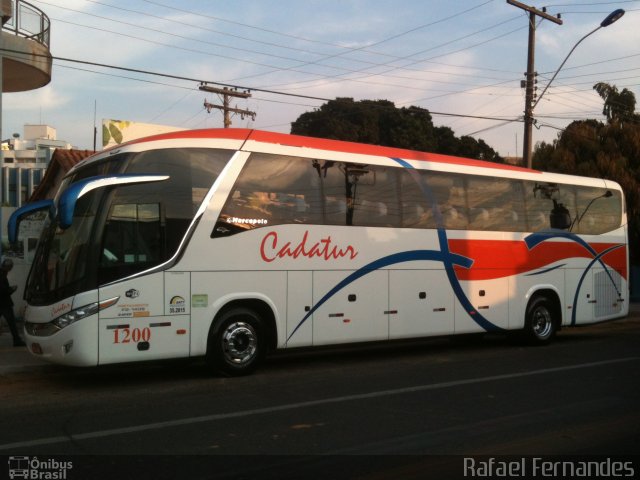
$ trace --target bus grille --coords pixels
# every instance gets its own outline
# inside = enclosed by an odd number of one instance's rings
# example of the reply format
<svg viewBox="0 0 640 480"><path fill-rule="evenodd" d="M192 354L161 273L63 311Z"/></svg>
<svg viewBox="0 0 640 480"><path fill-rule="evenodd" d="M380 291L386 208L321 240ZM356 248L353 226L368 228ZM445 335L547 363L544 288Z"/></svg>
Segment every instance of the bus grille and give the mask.
<svg viewBox="0 0 640 480"><path fill-rule="evenodd" d="M595 305L595 317L598 318L612 315L620 312L622 308L622 302L618 294L621 288L621 276L612 268L609 272L602 270L596 271L594 275L594 283L595 297L598 301Z"/></svg>

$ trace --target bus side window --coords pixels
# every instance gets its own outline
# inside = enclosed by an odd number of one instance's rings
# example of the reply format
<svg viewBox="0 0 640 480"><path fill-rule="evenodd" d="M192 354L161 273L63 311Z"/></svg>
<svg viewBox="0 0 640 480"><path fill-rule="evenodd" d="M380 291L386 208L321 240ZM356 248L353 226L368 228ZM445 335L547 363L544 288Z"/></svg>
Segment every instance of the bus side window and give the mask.
<svg viewBox="0 0 640 480"><path fill-rule="evenodd" d="M231 235L256 228L286 224L306 224L321 223L322 215L322 205L320 197L320 180L319 173L311 159L263 154L252 154L239 176L222 210L219 218L211 234L211 238Z"/></svg>
<svg viewBox="0 0 640 480"><path fill-rule="evenodd" d="M551 227L550 218L550 212L553 207L552 202L536 182L524 181L524 192L525 206L527 230L533 232L549 229Z"/></svg>
<svg viewBox="0 0 640 480"><path fill-rule="evenodd" d="M590 187L576 187L576 193L577 215L575 219L572 231L576 233L587 234L600 234L612 231L620 227L621 221L621 206L622 204L619 192L602 188Z"/></svg>
<svg viewBox="0 0 640 480"><path fill-rule="evenodd" d="M526 229L526 223L523 202L523 194L521 182L511 179L469 176L467 180L467 191L470 210L470 228L476 230L507 231L521 231Z"/></svg>
<svg viewBox="0 0 640 480"><path fill-rule="evenodd" d="M455 174L435 172L421 172L428 188L428 193L437 204L443 227L447 229L458 230L466 230L469 225L469 219L466 196L466 191L463 176Z"/></svg>
<svg viewBox="0 0 640 480"><path fill-rule="evenodd" d="M129 203L127 204L113 204L108 215L100 260L100 265L104 276L107 268L109 277L117 278L140 269L140 264L153 264L160 261L159 255L162 250L161 246L164 238L162 224L160 216L160 204L156 203L148 204L141 204Z"/></svg>
<svg viewBox="0 0 640 480"><path fill-rule="evenodd" d="M353 224L360 226L383 227L401 227L400 214L399 195L397 177L398 168L375 166L368 166L362 170L367 172L358 179L357 187L354 191L354 211Z"/></svg>
<svg viewBox="0 0 640 480"><path fill-rule="evenodd" d="M432 206L421 185L422 180L417 172L411 173L405 169L401 169L399 173L400 177L401 213L401 226L407 228L436 228L436 222Z"/></svg>
<svg viewBox="0 0 640 480"><path fill-rule="evenodd" d="M323 161L319 161L317 165L322 184L324 208L324 213L322 223L329 225L348 225L352 224L353 211L354 205L348 189L347 180L345 177L345 169L341 162Z"/></svg>
<svg viewBox="0 0 640 480"><path fill-rule="evenodd" d="M342 162L326 161L322 163L318 162L324 196L325 207L324 224L338 225L378 227L401 227L401 218L400 195L398 177L399 168L368 165L353 164Z"/></svg>

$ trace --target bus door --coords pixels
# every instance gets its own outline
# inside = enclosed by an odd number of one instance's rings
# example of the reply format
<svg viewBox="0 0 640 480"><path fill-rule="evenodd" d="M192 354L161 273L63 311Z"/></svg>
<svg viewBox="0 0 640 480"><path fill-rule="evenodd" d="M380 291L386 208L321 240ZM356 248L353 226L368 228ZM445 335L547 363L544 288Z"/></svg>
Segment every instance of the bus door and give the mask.
<svg viewBox="0 0 640 480"><path fill-rule="evenodd" d="M189 356L190 306L190 275L185 272L160 272L101 287L99 292L100 300L119 297L117 304L100 312L99 321L99 364L108 363L184 357Z"/></svg>

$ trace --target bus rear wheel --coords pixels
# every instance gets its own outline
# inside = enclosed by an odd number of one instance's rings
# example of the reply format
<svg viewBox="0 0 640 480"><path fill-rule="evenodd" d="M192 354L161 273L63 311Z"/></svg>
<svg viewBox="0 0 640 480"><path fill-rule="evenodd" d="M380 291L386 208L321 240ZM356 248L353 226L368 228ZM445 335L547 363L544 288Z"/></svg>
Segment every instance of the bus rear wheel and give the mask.
<svg viewBox="0 0 640 480"><path fill-rule="evenodd" d="M525 324L523 332L524 338L526 342L532 345L543 345L549 343L553 338L557 329L557 321L555 317L555 309L552 302L545 295L540 295L533 298L528 304L525 317Z"/></svg>
<svg viewBox="0 0 640 480"><path fill-rule="evenodd" d="M266 341L263 324L258 314L247 308L235 308L224 313L219 320L216 327L210 335L207 352L207 361L214 369L227 376L238 376L250 374L257 368L263 359L266 352Z"/></svg>

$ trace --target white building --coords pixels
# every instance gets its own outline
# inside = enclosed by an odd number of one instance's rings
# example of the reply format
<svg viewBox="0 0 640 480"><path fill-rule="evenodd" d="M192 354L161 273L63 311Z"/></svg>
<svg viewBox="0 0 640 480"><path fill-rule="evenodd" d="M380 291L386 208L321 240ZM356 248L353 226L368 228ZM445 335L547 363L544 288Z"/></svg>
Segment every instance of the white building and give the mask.
<svg viewBox="0 0 640 480"><path fill-rule="evenodd" d="M23 139L17 134L1 143L2 153L0 164L0 197L1 201L0 214L0 256L10 256L14 261L14 268L10 274L10 282L18 286L18 290L12 297L14 301L16 315L21 318L24 305L22 298L22 293L37 242L41 226L37 224L33 232L24 232L25 239L20 241L17 245L9 245L6 228L9 217L15 210L27 202L36 188L42 181L56 149L67 150L71 149L71 144L65 141L56 140L56 129L46 125L25 125Z"/></svg>
<svg viewBox="0 0 640 480"><path fill-rule="evenodd" d="M45 125L24 125L24 138L20 138L19 134L14 134L12 138L2 141L3 159L0 182L1 202L3 206L20 207L28 200L34 190L40 182L56 148L69 149L73 147L67 141L57 140L55 128Z"/></svg>

